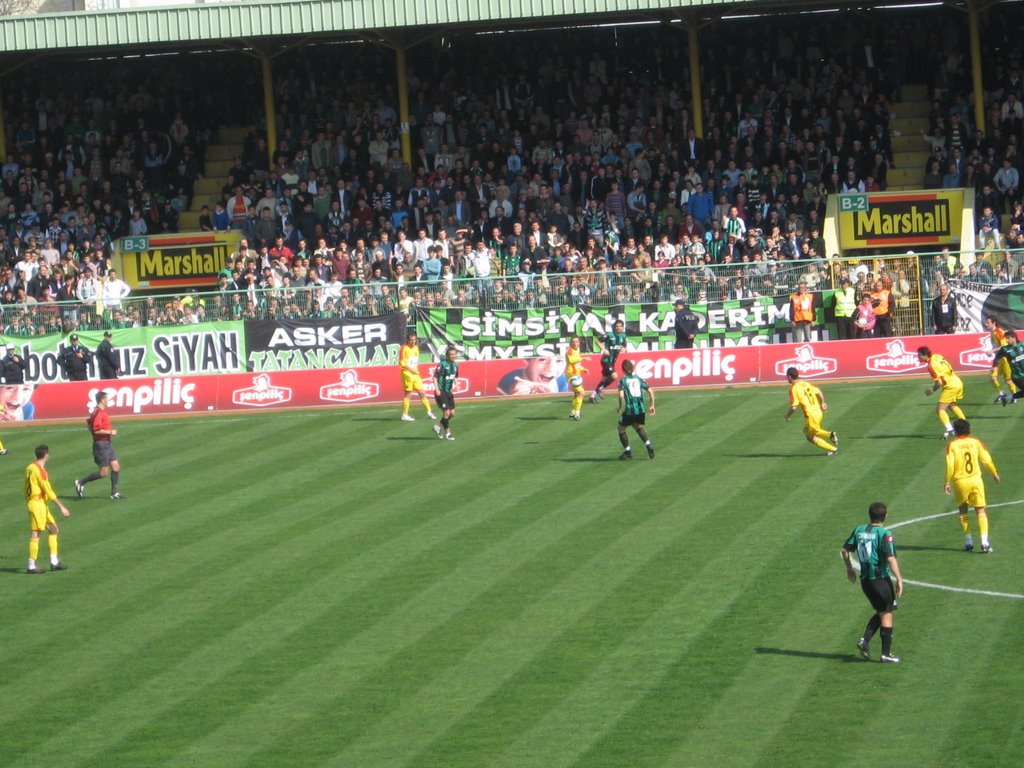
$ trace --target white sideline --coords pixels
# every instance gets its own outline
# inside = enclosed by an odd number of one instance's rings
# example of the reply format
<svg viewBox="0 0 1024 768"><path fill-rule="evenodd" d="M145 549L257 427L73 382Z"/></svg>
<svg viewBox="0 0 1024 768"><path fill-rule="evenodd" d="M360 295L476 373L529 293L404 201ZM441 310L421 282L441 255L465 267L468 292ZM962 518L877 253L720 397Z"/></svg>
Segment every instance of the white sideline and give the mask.
<svg viewBox="0 0 1024 768"><path fill-rule="evenodd" d="M1024 594L998 592L986 590L954 587L946 585L925 582L908 579L904 579L904 583L915 586L950 592L1024 600ZM921 517L895 523L886 527L894 529L953 515L957 515L960 511L956 510ZM1024 499L986 505L990 508L996 508L1024 504ZM859 568L859 564L854 563L855 568Z"/></svg>

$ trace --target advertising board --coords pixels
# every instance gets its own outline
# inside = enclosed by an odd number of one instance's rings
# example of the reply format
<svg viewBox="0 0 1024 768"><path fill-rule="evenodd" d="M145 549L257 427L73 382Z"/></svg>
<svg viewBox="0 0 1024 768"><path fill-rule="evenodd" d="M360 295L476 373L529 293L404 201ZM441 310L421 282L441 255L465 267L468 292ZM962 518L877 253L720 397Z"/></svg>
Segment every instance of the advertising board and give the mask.
<svg viewBox="0 0 1024 768"><path fill-rule="evenodd" d="M398 403L403 394L397 365L293 371L231 373L213 376L189 375L107 381L45 383L24 386L22 420L84 418L100 388L110 392L110 410L113 415L159 415L222 412L259 412L271 407L302 408L326 406ZM986 371L990 360L985 334L954 335L663 351L629 351L623 356L635 362L637 372L656 388L732 386L754 383L784 383L786 368L795 366L805 379L818 380L929 375L916 358L916 347L925 345L949 359L960 372ZM567 391L562 358L544 358L461 361L455 392L461 400L481 397L526 394L556 394ZM435 364L426 362L419 367L426 382L430 379ZM600 371L595 355L585 360L590 371ZM522 382L532 382L532 387L518 387Z"/></svg>
<svg viewBox="0 0 1024 768"><path fill-rule="evenodd" d="M848 249L954 244L960 242L963 203L963 189L945 189L931 191L909 192L882 192L862 194L841 194L838 199L838 222L841 248Z"/></svg>
<svg viewBox="0 0 1024 768"><path fill-rule="evenodd" d="M241 234L237 229L227 231L171 234L125 237L118 240L114 252L113 261L121 276L133 289L171 289L213 286L217 284L218 273L227 267L230 255L237 251Z"/></svg>

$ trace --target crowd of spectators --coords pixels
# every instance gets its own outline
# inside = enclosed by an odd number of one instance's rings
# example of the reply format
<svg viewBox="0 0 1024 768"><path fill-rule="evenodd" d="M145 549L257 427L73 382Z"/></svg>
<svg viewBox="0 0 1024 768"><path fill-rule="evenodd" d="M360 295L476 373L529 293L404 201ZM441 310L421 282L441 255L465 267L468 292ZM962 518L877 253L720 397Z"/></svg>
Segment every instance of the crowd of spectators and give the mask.
<svg viewBox="0 0 1024 768"><path fill-rule="evenodd" d="M540 306L559 303L714 299L789 293L812 264L827 288L822 226L827 196L852 189L884 189L893 159L889 122L903 82L927 83L936 104L930 138L970 157L1017 166L1015 107L988 139L970 130L968 48L959 17L932 9L873 13L866 23L789 17L727 22L727 34L701 32L702 134L698 137L691 111L686 36L663 26L479 36L461 32L442 50L423 45L409 53L411 165L403 160L392 53L367 46L302 45L274 60L278 143L270 154L260 120L258 64L225 54L156 60L136 69L96 61L65 91L32 67L59 68L59 61L29 66L5 93L9 148L0 207L9 212L0 236L6 268L0 303L61 298L91 302L79 287L87 280L106 280L113 237L175 229L178 207L188 204L217 124L251 124L216 203L199 218L202 229L239 229L245 241L220 279L218 300L202 306L207 316L374 313L417 302L432 305ZM986 39L1000 55L986 62L987 102L999 111L1021 87L1019 22L986 26ZM133 321L180 322L183 313L158 300ZM992 201L1020 219L1016 187ZM1020 239L1019 227L999 244ZM1019 273L1007 258L1006 278Z"/></svg>

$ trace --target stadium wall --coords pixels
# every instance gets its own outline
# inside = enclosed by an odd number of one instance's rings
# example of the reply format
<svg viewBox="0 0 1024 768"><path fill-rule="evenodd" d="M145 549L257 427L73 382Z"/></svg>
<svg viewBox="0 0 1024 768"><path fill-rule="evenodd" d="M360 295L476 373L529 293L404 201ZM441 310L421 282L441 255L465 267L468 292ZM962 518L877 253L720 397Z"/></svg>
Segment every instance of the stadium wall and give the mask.
<svg viewBox="0 0 1024 768"><path fill-rule="evenodd" d="M111 393L110 410L113 416L174 415L256 411L272 408L302 408L397 403L403 397L398 372L395 366L370 366L320 370L194 375L100 381L44 383L36 386L21 418L39 420L85 418L100 388ZM805 379L826 380L902 376L927 376L926 365L919 362L915 350L924 344L947 358L959 372L988 371L992 354L987 333L738 347L628 353L621 358L634 361L638 373L657 389L783 383L788 366L798 367ZM462 402L478 398L503 396L517 376L526 375L527 359L462 361L455 393ZM600 368L596 354L586 358L588 387L596 381ZM428 393L433 395L432 363L420 365ZM564 378L556 375L548 380L551 396L564 387Z"/></svg>

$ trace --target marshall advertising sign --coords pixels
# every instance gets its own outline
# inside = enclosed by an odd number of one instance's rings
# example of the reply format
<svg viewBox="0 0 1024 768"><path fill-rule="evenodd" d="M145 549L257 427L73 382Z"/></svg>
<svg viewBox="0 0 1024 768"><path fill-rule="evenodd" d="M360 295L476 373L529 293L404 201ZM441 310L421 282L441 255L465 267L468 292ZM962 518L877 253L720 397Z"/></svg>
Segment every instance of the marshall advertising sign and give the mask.
<svg viewBox="0 0 1024 768"><path fill-rule="evenodd" d="M963 205L963 189L950 189L907 193L842 194L838 196L838 220L841 246L845 249L871 248L881 246L937 245L960 243Z"/></svg>

